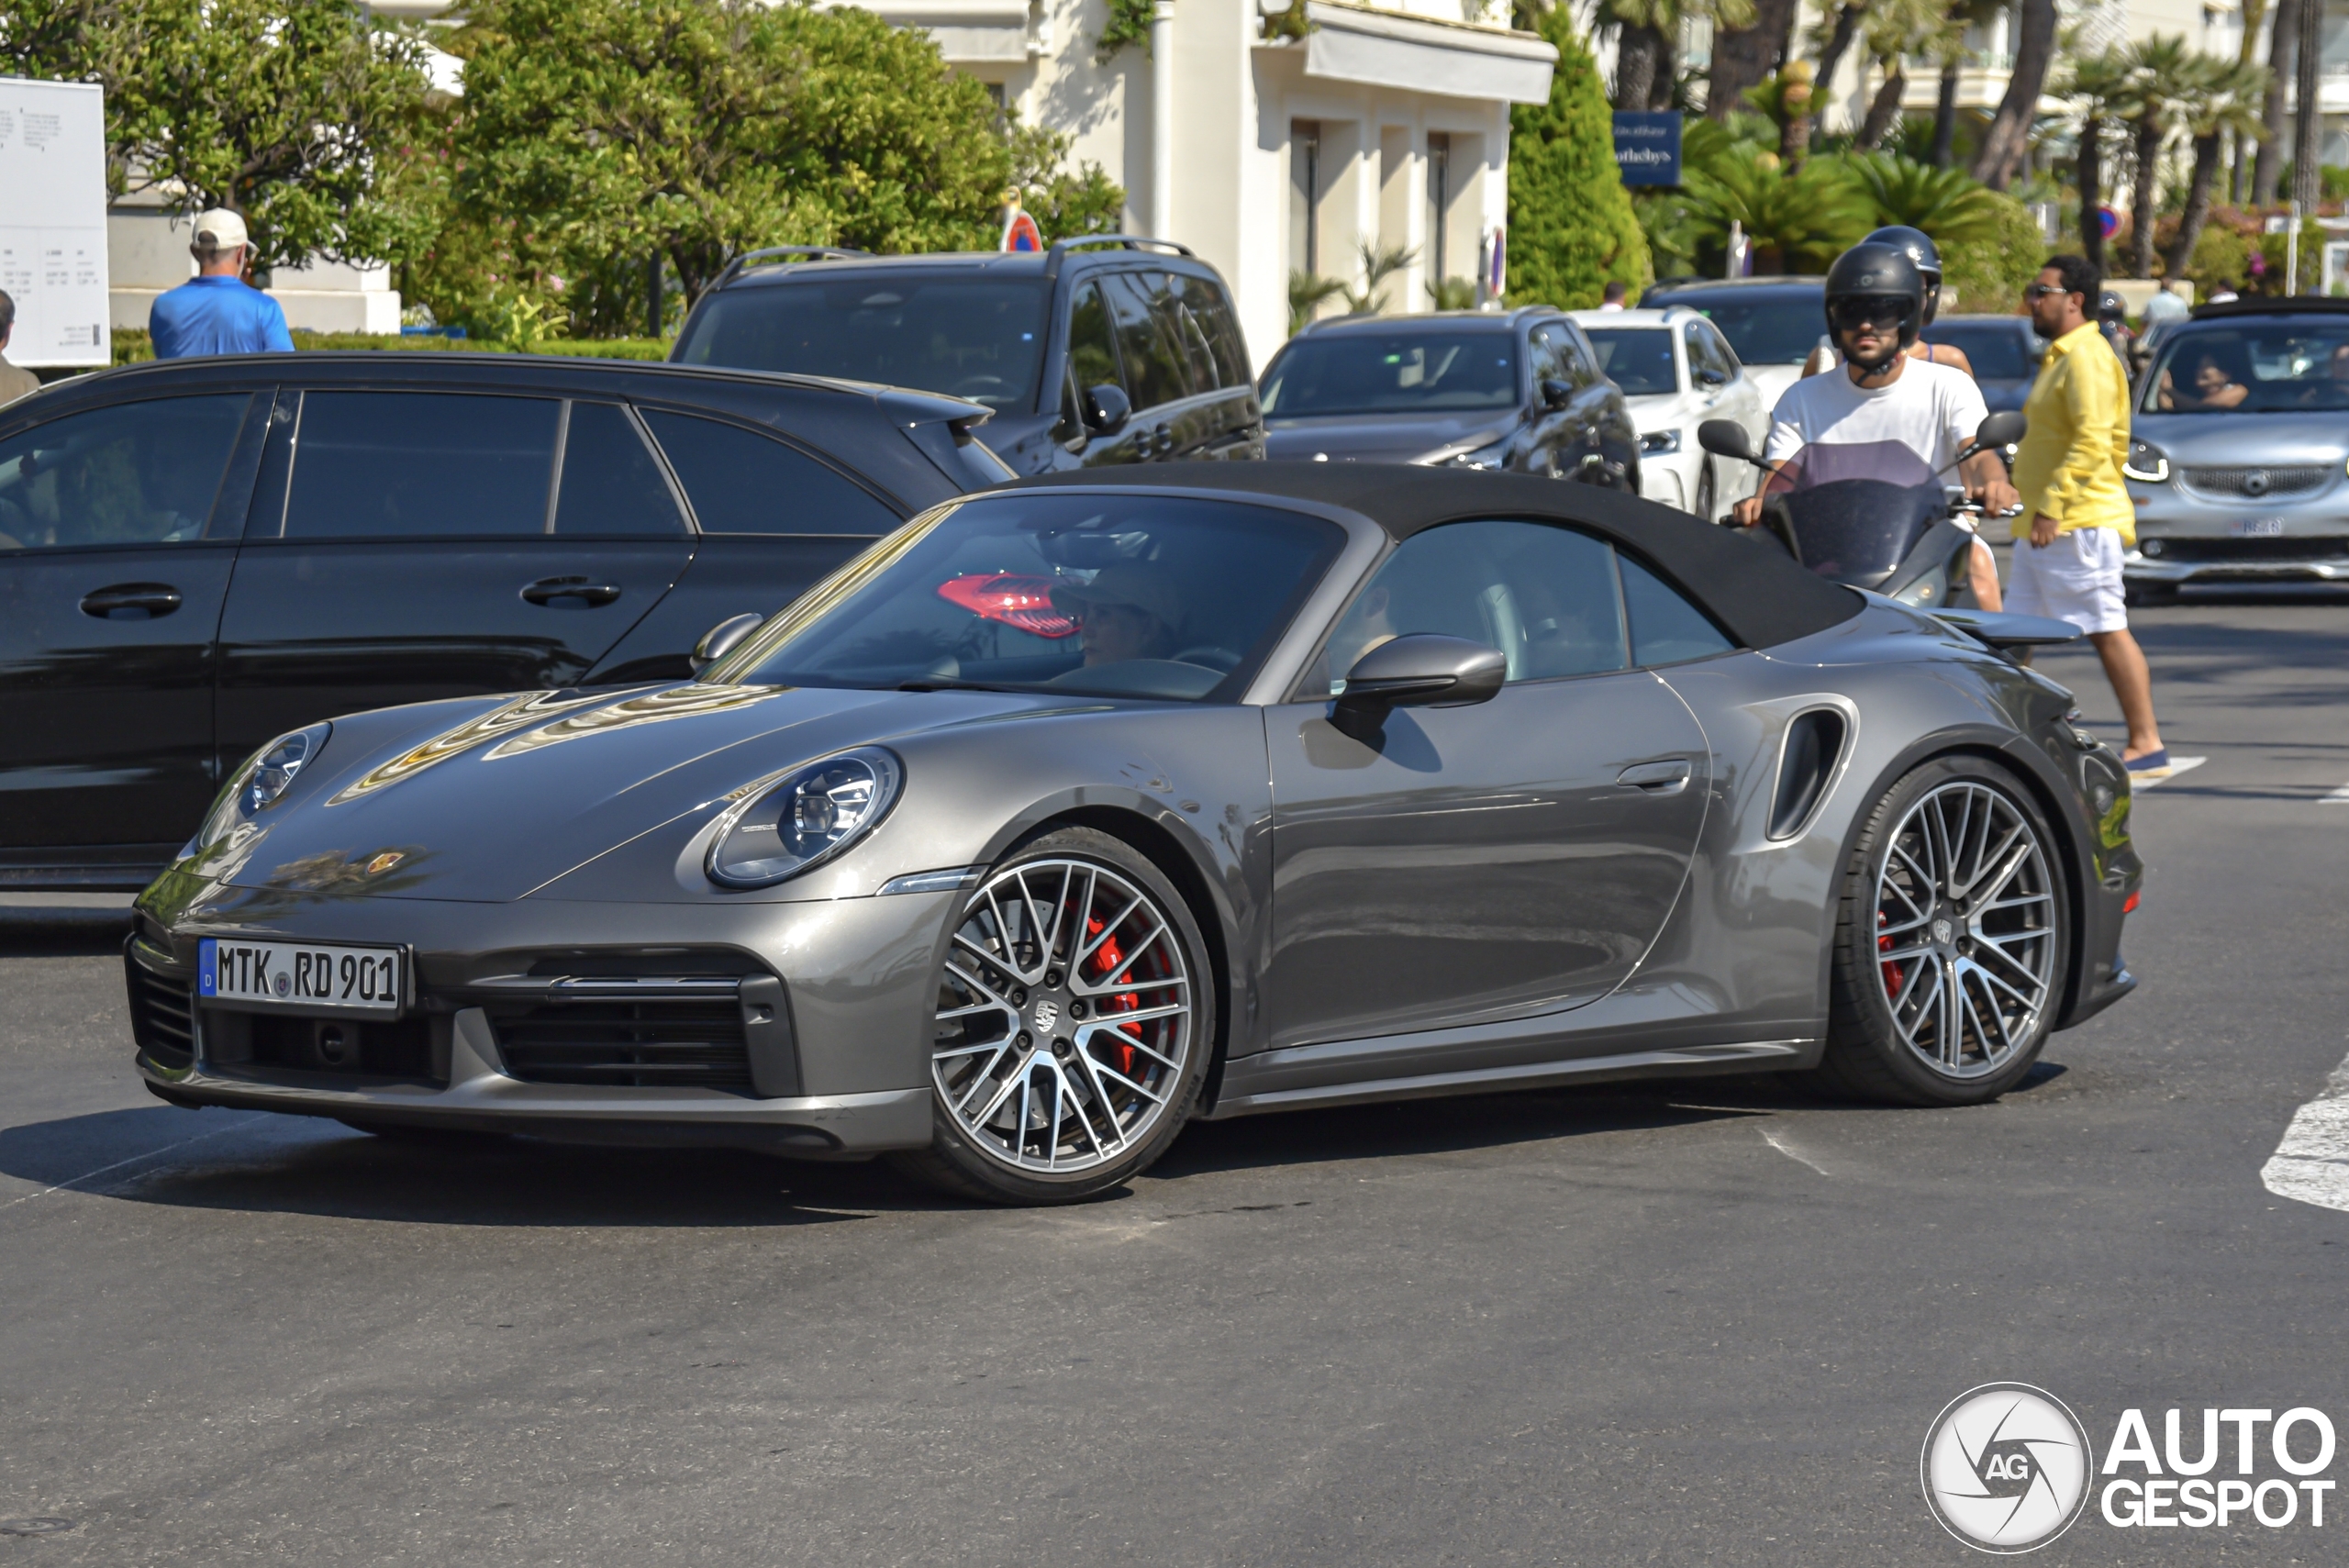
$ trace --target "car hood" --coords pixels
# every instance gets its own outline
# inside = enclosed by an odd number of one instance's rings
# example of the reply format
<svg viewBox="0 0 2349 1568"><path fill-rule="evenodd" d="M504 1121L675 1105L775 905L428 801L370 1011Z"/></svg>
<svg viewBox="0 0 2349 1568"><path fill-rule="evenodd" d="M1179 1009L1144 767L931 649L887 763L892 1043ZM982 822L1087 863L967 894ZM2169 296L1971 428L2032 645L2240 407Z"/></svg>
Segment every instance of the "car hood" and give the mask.
<svg viewBox="0 0 2349 1568"><path fill-rule="evenodd" d="M235 886L294 895L386 896L498 902L521 898L600 855L684 817L698 826L777 775L837 751L973 722L1104 707L1101 697L961 692L903 693L691 684L616 692L556 692L426 705L338 718L328 742L284 800L182 869Z"/></svg>
<svg viewBox="0 0 2349 1568"><path fill-rule="evenodd" d="M1450 415L1386 415L1266 419L1266 456L1275 461L1326 461L1407 462L1447 447L1469 449L1506 437L1519 422L1513 411L1500 415L1489 409Z"/></svg>
<svg viewBox="0 0 2349 1568"><path fill-rule="evenodd" d="M2183 414L2140 413L2132 418L2132 435L2159 447L2175 462L2203 466L2241 467L2266 463L2277 465L2339 462L2349 450L2349 423L2338 412Z"/></svg>

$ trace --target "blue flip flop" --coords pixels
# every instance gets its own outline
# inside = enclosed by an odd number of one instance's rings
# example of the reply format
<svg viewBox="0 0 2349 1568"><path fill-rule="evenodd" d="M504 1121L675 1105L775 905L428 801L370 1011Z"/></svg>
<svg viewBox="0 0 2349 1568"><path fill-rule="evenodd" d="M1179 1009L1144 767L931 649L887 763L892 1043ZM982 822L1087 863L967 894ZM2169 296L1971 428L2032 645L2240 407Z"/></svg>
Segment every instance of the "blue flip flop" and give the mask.
<svg viewBox="0 0 2349 1568"><path fill-rule="evenodd" d="M2126 760L2125 768L2132 773L2165 770L2172 765L2169 754L2165 748L2140 757Z"/></svg>

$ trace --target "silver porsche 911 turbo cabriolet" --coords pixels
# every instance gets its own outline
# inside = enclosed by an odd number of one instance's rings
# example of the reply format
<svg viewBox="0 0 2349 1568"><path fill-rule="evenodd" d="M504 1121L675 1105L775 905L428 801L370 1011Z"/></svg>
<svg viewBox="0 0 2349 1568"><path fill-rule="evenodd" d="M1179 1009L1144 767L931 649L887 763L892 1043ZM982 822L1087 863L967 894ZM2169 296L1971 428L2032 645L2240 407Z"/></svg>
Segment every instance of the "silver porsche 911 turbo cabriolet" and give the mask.
<svg viewBox="0 0 2349 1568"><path fill-rule="evenodd" d="M345 717L279 738L236 771L195 840L141 898L126 962L140 1073L166 1101L330 1117L385 1137L512 1133L604 1142L751 1144L818 1159L888 1154L931 1183L996 1202L1063 1202L1112 1187L1152 1163L1192 1118L1641 1076L1815 1070L1850 1094L1918 1106L1982 1102L2016 1084L2047 1040L2130 990L2119 940L2139 883L2126 774L2056 684L2002 656L1996 617L1971 630L1825 582L1731 532L1591 487L1418 468L1199 465L1030 482L963 499L912 521L680 684L441 701Z"/></svg>

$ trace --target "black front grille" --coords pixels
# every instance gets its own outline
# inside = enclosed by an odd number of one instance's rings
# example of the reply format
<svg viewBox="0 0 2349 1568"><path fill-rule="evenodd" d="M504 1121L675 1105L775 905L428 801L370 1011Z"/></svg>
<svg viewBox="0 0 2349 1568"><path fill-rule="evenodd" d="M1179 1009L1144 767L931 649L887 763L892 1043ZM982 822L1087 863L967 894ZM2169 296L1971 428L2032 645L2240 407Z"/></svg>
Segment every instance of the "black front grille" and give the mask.
<svg viewBox="0 0 2349 1568"><path fill-rule="evenodd" d="M154 973L134 960L128 960L128 1006L135 1042L148 1056L160 1064L178 1070L194 1064L193 998L186 984Z"/></svg>
<svg viewBox="0 0 2349 1568"><path fill-rule="evenodd" d="M2349 560L2349 537L2177 538L2166 537L2160 539L2158 554L2146 550L2149 559L2168 562L2258 562Z"/></svg>
<svg viewBox="0 0 2349 1568"><path fill-rule="evenodd" d="M486 1008L508 1074L525 1082L557 1084L639 1087L694 1087L743 1094L752 1093L751 1072L740 1004L731 992L721 996L678 998L580 999L530 1005L494 1004Z"/></svg>

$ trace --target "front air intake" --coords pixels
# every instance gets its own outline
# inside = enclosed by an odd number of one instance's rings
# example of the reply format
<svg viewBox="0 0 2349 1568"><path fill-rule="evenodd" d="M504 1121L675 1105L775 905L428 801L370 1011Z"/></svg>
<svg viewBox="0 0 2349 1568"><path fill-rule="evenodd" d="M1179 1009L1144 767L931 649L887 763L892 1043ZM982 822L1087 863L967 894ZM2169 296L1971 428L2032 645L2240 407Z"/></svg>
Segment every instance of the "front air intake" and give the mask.
<svg viewBox="0 0 2349 1568"><path fill-rule="evenodd" d="M1767 832L1772 840L1791 840L1806 828L1821 803L1842 757L1849 728L1843 714L1832 708L1815 708L1798 715L1788 725L1782 749Z"/></svg>

